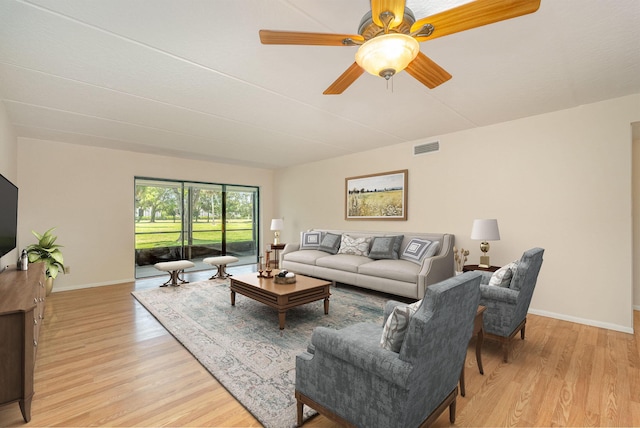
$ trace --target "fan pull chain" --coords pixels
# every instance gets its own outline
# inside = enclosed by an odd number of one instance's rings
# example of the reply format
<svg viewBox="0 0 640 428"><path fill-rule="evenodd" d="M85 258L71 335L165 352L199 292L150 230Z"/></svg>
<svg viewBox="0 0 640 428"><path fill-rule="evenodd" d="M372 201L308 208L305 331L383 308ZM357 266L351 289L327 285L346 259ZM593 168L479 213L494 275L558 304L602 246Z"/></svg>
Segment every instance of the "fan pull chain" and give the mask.
<svg viewBox="0 0 640 428"><path fill-rule="evenodd" d="M393 86L394 77L389 78L391 79L386 80L386 89L388 92L389 88L389 82L391 82L391 92L394 93L394 84Z"/></svg>

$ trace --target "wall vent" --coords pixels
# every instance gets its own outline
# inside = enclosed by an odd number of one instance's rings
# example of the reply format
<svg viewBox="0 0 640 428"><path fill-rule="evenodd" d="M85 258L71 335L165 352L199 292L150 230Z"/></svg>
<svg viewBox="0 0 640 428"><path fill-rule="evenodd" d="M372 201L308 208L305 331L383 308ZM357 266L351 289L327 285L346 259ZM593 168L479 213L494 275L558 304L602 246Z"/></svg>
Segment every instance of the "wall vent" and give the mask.
<svg viewBox="0 0 640 428"><path fill-rule="evenodd" d="M439 141L434 142L422 144L414 145L414 156L437 152L438 152L440 148L439 145Z"/></svg>

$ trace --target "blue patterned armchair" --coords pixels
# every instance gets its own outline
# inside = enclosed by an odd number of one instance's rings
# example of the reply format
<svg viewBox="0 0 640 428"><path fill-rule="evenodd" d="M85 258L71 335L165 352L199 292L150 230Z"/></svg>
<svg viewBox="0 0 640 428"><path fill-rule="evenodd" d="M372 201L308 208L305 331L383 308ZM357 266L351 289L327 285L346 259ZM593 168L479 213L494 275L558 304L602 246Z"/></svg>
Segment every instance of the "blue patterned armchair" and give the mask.
<svg viewBox="0 0 640 428"><path fill-rule="evenodd" d="M318 327L313 332L309 349L296 357L296 394L299 426L303 424L303 408L305 404L331 419L345 426L370 427L416 427L429 424L436 420L442 412L449 408L451 423L455 421L455 407L459 380L479 303L481 273L468 272L428 287L422 303L414 306L414 314L405 319L404 340L398 345L399 353L381 347L383 326L371 323L359 323L340 330ZM385 321L406 309L406 304L390 301L385 306Z"/></svg>
<svg viewBox="0 0 640 428"><path fill-rule="evenodd" d="M481 294L480 304L487 308L483 315L483 327L486 338L502 341L504 363L508 361L511 340L520 332L522 341L525 337L526 317L543 260L544 248L534 248L525 252L519 261L510 264L510 280L506 281L503 280L501 285L489 285L492 273L482 272L483 278L480 286ZM508 264L500 270L509 268Z"/></svg>

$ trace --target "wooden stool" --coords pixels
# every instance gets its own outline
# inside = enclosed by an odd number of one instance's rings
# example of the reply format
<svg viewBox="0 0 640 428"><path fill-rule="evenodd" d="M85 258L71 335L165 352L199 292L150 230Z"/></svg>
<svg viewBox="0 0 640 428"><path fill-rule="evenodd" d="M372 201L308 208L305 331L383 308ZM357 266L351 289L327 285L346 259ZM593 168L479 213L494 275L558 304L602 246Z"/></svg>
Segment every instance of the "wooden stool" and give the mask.
<svg viewBox="0 0 640 428"><path fill-rule="evenodd" d="M203 262L217 267L217 271L210 279L226 278L233 275L227 273L225 270L227 264L237 262L239 259L233 256L218 256L216 257L210 257L203 259Z"/></svg>
<svg viewBox="0 0 640 428"><path fill-rule="evenodd" d="M191 268L195 266L193 262L186 260L180 260L176 261L164 262L159 262L154 265L155 268L161 271L168 272L171 278L160 287L164 287L169 285L174 286L178 286L183 283L187 283L189 282L179 277L179 273L184 271L184 269Z"/></svg>

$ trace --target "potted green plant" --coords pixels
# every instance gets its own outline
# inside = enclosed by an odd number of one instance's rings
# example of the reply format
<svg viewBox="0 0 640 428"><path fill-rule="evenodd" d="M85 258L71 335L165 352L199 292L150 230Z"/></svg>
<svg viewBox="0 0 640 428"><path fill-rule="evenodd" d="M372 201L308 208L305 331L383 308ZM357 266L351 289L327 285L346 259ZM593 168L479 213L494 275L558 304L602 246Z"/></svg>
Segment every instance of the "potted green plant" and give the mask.
<svg viewBox="0 0 640 428"><path fill-rule="evenodd" d="M46 296L50 294L53 287L53 281L61 270L64 274L64 264L62 252L58 249L62 246L54 244L58 237L52 234L55 227L48 230L42 235L32 230L33 235L38 239L38 243L30 245L26 248L28 259L30 263L41 262L45 262L46 276Z"/></svg>

